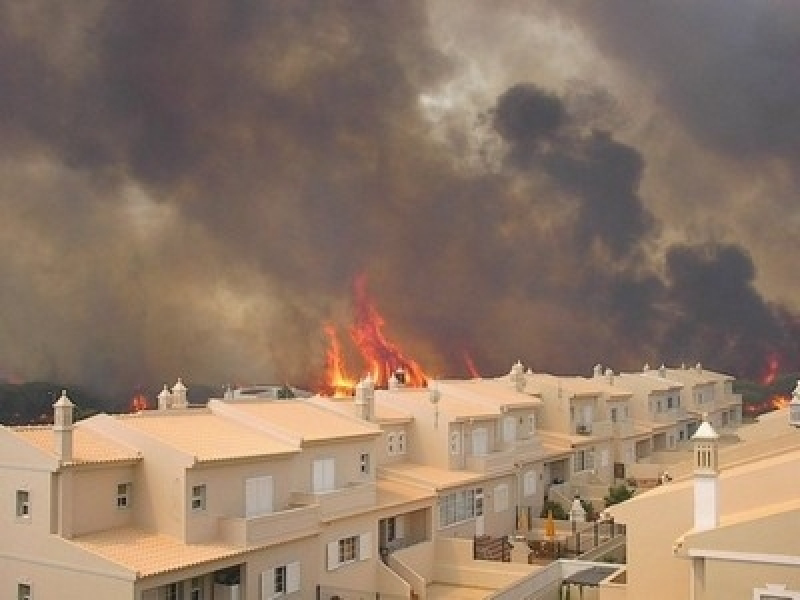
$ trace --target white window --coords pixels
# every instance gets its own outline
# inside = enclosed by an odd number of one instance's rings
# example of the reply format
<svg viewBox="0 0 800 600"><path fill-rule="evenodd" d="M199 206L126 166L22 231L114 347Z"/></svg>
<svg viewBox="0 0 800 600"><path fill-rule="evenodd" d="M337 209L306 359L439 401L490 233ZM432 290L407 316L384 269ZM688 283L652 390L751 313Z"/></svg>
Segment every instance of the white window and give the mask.
<svg viewBox="0 0 800 600"><path fill-rule="evenodd" d="M201 577L196 577L191 579L190 584L190 600L203 600L203 581Z"/></svg>
<svg viewBox="0 0 800 600"><path fill-rule="evenodd" d="M261 573L261 600L267 600L279 597L296 592L300 590L300 562L293 562L288 564L274 567Z"/></svg>
<svg viewBox="0 0 800 600"><path fill-rule="evenodd" d="M800 600L800 592L787 590L785 584L767 584L765 588L757 588L753 590L753 600Z"/></svg>
<svg viewBox="0 0 800 600"><path fill-rule="evenodd" d="M206 485L204 484L196 485L191 487L191 509L194 511L206 510Z"/></svg>
<svg viewBox="0 0 800 600"><path fill-rule="evenodd" d="M531 413L533 414L528 415L528 427L530 435L534 435L536 427L535 426L535 414Z"/></svg>
<svg viewBox="0 0 800 600"><path fill-rule="evenodd" d="M30 492L27 490L16 490L16 516L19 518L26 519L30 518Z"/></svg>
<svg viewBox="0 0 800 600"><path fill-rule="evenodd" d="M577 450L573 456L573 464L574 472L579 472L589 470L594 468L594 454L592 449L585 450Z"/></svg>
<svg viewBox="0 0 800 600"><path fill-rule="evenodd" d="M396 444L396 454L406 454L406 435L404 431L402 431L397 433Z"/></svg>
<svg viewBox="0 0 800 600"><path fill-rule="evenodd" d="M333 570L350 563L371 559L372 535L369 531L360 535L345 537L327 544L327 564L328 570Z"/></svg>
<svg viewBox="0 0 800 600"><path fill-rule="evenodd" d="M394 455L396 452L396 437L394 432L389 432L387 435L387 453L390 455Z"/></svg>
<svg viewBox="0 0 800 600"><path fill-rule="evenodd" d="M536 493L537 481L537 475L535 471L531 470L524 473L523 478L523 492L525 496L531 496Z"/></svg>
<svg viewBox="0 0 800 600"><path fill-rule="evenodd" d="M272 513L273 511L273 499L274 493L273 480L273 476L262 476L245 479L245 517L250 518Z"/></svg>
<svg viewBox="0 0 800 600"><path fill-rule="evenodd" d="M483 515L483 492L482 488L471 488L454 492L440 497L438 501L439 515L439 527L442 528L476 517Z"/></svg>
<svg viewBox="0 0 800 600"><path fill-rule="evenodd" d="M485 456L488 452L488 432L486 428L477 428L472 431L472 452L474 456Z"/></svg>
<svg viewBox="0 0 800 600"><path fill-rule="evenodd" d="M461 435L459 431L453 431L450 435L450 451L451 455L461 455Z"/></svg>
<svg viewBox="0 0 800 600"><path fill-rule="evenodd" d="M370 470L370 455L367 453L360 453L360 472L363 474L369 474Z"/></svg>
<svg viewBox="0 0 800 600"><path fill-rule="evenodd" d="M116 505L118 509L128 509L131 505L131 498L132 484L128 481L127 483L117 484Z"/></svg>
<svg viewBox="0 0 800 600"><path fill-rule="evenodd" d="M503 438L505 442L511 442L515 441L516 437L516 418L512 416L506 416L503 420Z"/></svg>
<svg viewBox="0 0 800 600"><path fill-rule="evenodd" d="M494 487L494 508L495 512L502 512L508 510L509 502L509 486L506 484L502 484Z"/></svg>
<svg viewBox="0 0 800 600"><path fill-rule="evenodd" d="M32 588L30 584L24 583L19 583L17 587L17 600L32 600Z"/></svg>
<svg viewBox="0 0 800 600"><path fill-rule="evenodd" d="M312 471L313 491L316 493L330 491L335 488L335 467L334 458L327 458L314 460Z"/></svg>

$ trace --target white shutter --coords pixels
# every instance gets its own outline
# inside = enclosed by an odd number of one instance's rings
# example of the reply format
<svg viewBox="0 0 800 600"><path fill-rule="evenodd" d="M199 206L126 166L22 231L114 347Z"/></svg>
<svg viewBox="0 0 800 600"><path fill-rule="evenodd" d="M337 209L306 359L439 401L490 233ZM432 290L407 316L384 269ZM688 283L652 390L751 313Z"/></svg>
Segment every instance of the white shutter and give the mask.
<svg viewBox="0 0 800 600"><path fill-rule="evenodd" d="M367 560L371 558L372 538L371 532L367 532L359 535L359 560Z"/></svg>
<svg viewBox="0 0 800 600"><path fill-rule="evenodd" d="M590 405L585 405L583 408L583 424L588 427L592 424L593 411L593 407Z"/></svg>
<svg viewBox="0 0 800 600"><path fill-rule="evenodd" d="M494 504L495 512L501 512L507 510L508 506L508 493L509 489L507 484L502 484L504 485L499 485L494 488Z"/></svg>
<svg viewBox="0 0 800 600"><path fill-rule="evenodd" d="M472 445L473 455L478 456L483 456L487 454L488 448L488 434L486 428L477 428L472 431Z"/></svg>
<svg viewBox="0 0 800 600"><path fill-rule="evenodd" d="M513 442L516 438L516 418L513 416L506 416L503 421L503 425L504 439L505 442Z"/></svg>
<svg viewBox="0 0 800 600"><path fill-rule="evenodd" d="M527 471L524 475L523 483L524 493L525 496L530 496L536 494L536 475L535 471L531 470L532 471Z"/></svg>
<svg viewBox="0 0 800 600"><path fill-rule="evenodd" d="M395 539L402 539L404 536L404 518L406 517L400 516L396 516L395 519Z"/></svg>
<svg viewBox="0 0 800 600"><path fill-rule="evenodd" d="M334 466L334 458L327 458L325 459L318 459L313 462L313 492L322 492L329 491L334 489L334 477L335 473Z"/></svg>
<svg viewBox="0 0 800 600"><path fill-rule="evenodd" d="M327 567L328 571L337 569L339 565L339 545L338 541L334 541L327 544Z"/></svg>
<svg viewBox="0 0 800 600"><path fill-rule="evenodd" d="M601 451L601 466L604 467L608 467L609 465L609 452L606 448Z"/></svg>
<svg viewBox="0 0 800 600"><path fill-rule="evenodd" d="M286 565L287 579L287 593L292 593L300 590L300 562L293 562Z"/></svg>
<svg viewBox="0 0 800 600"><path fill-rule="evenodd" d="M275 570L272 568L261 573L261 600L269 600L274 597L274 574Z"/></svg>
<svg viewBox="0 0 800 600"><path fill-rule="evenodd" d="M273 510L273 480L271 476L266 476L262 477L250 478L245 481L246 511L246 517L253 517L271 513Z"/></svg>

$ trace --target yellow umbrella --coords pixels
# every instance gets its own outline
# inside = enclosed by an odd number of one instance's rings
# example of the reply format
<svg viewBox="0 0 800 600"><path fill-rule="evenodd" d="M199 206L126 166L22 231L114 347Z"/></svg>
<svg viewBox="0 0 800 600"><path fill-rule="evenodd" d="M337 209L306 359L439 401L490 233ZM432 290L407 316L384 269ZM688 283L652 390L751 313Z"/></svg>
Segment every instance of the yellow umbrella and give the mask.
<svg viewBox="0 0 800 600"><path fill-rule="evenodd" d="M545 526L545 534L552 542L555 537L555 525L553 517L552 510L548 510L547 516L547 520Z"/></svg>

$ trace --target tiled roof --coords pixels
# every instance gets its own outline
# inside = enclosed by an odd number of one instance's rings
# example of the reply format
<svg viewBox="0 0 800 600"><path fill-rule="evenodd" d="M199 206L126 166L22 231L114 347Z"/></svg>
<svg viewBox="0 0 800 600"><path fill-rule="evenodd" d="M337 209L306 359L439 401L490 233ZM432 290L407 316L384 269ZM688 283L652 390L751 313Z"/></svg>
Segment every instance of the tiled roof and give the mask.
<svg viewBox="0 0 800 600"><path fill-rule="evenodd" d="M432 466L413 463L399 463L379 467L379 473L382 479L406 482L423 486L433 490L450 488L478 482L485 482L487 478L486 474L466 471L449 470Z"/></svg>
<svg viewBox="0 0 800 600"><path fill-rule="evenodd" d="M118 420L127 427L137 430L183 452L193 456L199 462L277 455L300 451L296 447L273 437L268 434L237 423L227 418L202 409L189 409L172 411L145 411L132 415L118 416Z"/></svg>
<svg viewBox="0 0 800 600"><path fill-rule="evenodd" d="M324 403L329 400L318 398L307 400L294 400L253 403L228 401L224 403L239 412L301 439L305 442L324 441L381 434L380 429L375 425L337 412L334 407L326 408Z"/></svg>
<svg viewBox="0 0 800 600"><path fill-rule="evenodd" d="M445 396L450 394L464 398L474 398L501 407L518 408L539 406L541 402L539 395L531 390L520 392L516 391L507 376L499 379L444 380L436 381L438 388Z"/></svg>
<svg viewBox="0 0 800 600"><path fill-rule="evenodd" d="M146 577L232 556L245 551L240 548L217 543L201 544L186 544L168 535L143 531L135 528L117 528L74 538L70 541L94 554L135 571L139 577Z"/></svg>
<svg viewBox="0 0 800 600"><path fill-rule="evenodd" d="M135 460L141 457L138 452L84 426L79 422L74 425L73 432L73 457L71 463L76 464L109 463ZM33 446L55 457L55 440L52 426L11 428L14 433Z"/></svg>

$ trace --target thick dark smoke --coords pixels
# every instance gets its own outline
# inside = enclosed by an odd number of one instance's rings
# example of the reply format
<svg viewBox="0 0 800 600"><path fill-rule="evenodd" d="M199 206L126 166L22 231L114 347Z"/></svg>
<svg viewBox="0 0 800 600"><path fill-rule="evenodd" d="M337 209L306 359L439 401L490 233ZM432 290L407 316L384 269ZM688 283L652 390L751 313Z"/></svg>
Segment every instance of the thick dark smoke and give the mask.
<svg viewBox="0 0 800 600"><path fill-rule="evenodd" d="M23 379L50 378L118 395L176 379L216 384L284 380L299 386L317 379L325 358L324 322L349 325L351 281L365 273L375 304L387 319L387 334L434 375L466 375L465 352L485 374L498 373L519 358L537 369L571 373L586 372L597 362L627 369L668 360L703 363L741 375L757 374L768 351L796 361L798 353L790 334L792 309L767 302L759 289L756 265L747 249L709 235L677 240L661 234L669 225L645 192L649 157L617 130L629 121L612 82L543 82L532 75L498 90L482 104L484 128L461 130L431 118L422 98L458 75L462 60L437 39L426 2L186 1L163 3L99 0L66 6L52 2L0 0L0 235L6 250L0 257L0 376ZM671 112L702 142L741 161L796 152L797 107L788 101L796 63L788 61L796 12L785 8L727 12L724 19L758 24L753 50L776 54L768 80L733 80L712 65L727 45L727 28L698 44L702 60L667 63L660 52L681 45L673 16L664 14L665 25L628 2L604 14L565 7L559 19L572 19L632 72L656 65ZM729 130L755 102L768 131ZM710 119L690 96L706 93L724 108ZM635 58L627 55L647 37L627 28L660 31ZM483 168L462 168L475 146L483 153ZM722 86L719 96L700 86L711 80ZM786 132L771 116L787 120ZM703 12L687 3L686 14Z"/></svg>

